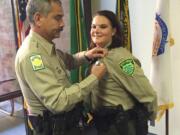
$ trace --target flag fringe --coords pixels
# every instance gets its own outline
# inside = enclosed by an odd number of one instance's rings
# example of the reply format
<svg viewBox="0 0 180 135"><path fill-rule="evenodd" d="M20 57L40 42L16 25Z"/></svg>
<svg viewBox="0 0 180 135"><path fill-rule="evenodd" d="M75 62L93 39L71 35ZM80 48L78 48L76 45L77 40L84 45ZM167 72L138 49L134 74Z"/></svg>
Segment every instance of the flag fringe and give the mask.
<svg viewBox="0 0 180 135"><path fill-rule="evenodd" d="M174 45L175 43L174 38L170 37L168 42L169 42L170 47Z"/></svg>
<svg viewBox="0 0 180 135"><path fill-rule="evenodd" d="M164 114L165 114L166 110L170 109L174 107L174 103L170 103L168 104L160 105L158 108L158 114L156 120L159 121L160 121L160 120Z"/></svg>

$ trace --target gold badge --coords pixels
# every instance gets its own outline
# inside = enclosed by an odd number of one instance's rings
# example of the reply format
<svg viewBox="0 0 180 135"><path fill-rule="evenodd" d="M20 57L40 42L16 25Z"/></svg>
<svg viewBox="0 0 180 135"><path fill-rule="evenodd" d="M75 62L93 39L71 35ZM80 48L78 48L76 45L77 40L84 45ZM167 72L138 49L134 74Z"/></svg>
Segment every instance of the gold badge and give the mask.
<svg viewBox="0 0 180 135"><path fill-rule="evenodd" d="M119 64L122 71L126 74L132 76L134 72L135 68L133 59L127 59L125 60Z"/></svg>
<svg viewBox="0 0 180 135"><path fill-rule="evenodd" d="M41 55L34 55L30 57L31 63L34 71L41 70L45 68L42 60Z"/></svg>

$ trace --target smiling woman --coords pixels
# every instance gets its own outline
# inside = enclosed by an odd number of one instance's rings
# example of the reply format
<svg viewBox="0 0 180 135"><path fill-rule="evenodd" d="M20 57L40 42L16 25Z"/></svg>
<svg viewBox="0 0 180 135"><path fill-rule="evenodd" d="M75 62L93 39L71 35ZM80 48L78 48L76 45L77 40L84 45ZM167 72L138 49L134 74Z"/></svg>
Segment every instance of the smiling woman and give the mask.
<svg viewBox="0 0 180 135"><path fill-rule="evenodd" d="M91 29L91 36L93 41L96 45L96 46L100 47L104 47L104 45L110 44L112 41L112 35L113 37L116 31L116 29L114 28L112 28L111 23L108 19L105 18L107 17L101 16L95 16L93 19Z"/></svg>
<svg viewBox="0 0 180 135"><path fill-rule="evenodd" d="M94 16L92 20L91 31L91 46L92 48L96 46L108 49L108 54L106 57L98 59L98 62L106 64L107 71L103 78L99 81L98 86L94 88L90 95L90 104L94 115L94 119L95 125L99 135L148 135L148 120L154 120L156 116L157 108L157 95L146 76L145 76L140 64L139 60L132 55L124 46L122 37L120 24L116 16L112 11L106 10L99 10Z"/></svg>

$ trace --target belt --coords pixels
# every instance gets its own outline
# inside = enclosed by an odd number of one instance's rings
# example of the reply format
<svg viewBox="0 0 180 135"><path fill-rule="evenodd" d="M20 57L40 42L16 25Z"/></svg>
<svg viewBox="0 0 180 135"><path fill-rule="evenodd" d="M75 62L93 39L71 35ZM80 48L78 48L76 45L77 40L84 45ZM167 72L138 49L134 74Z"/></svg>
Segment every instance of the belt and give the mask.
<svg viewBox="0 0 180 135"><path fill-rule="evenodd" d="M110 115L114 113L116 113L120 111L124 111L122 105L117 105L119 106L104 106L100 107L93 112L98 115L98 114L102 116L110 114Z"/></svg>
<svg viewBox="0 0 180 135"><path fill-rule="evenodd" d="M108 116L112 117L112 115L115 117L117 113L121 112L126 114L128 117L128 119L134 119L134 108L126 110L123 109L122 105L117 105L119 106L103 106L97 109L93 112L95 116L100 117L108 117Z"/></svg>

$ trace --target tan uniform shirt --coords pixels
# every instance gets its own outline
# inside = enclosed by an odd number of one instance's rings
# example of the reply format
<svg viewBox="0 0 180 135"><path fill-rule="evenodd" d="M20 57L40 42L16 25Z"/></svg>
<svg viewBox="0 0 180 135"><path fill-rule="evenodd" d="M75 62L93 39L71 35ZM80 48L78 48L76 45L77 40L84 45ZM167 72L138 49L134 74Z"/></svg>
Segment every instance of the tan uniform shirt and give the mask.
<svg viewBox="0 0 180 135"><path fill-rule="evenodd" d="M24 97L27 102L29 112L34 115L38 114L42 114L42 111L47 109L55 113L71 110L77 102L81 101L93 88L97 83L98 81L96 76L92 75L89 76L81 82L72 85L69 80L69 77L66 69L71 69L77 67L86 61L84 57L84 52L77 54L73 56L66 53L61 52L60 50L56 52L54 45L48 42L43 38L35 32L31 31L30 33L23 43L23 44L18 51L15 62L15 69L18 80Z"/></svg>
<svg viewBox="0 0 180 135"><path fill-rule="evenodd" d="M121 48L116 48L109 51L108 56L107 56L101 60L106 66L108 71L106 75L104 77L99 83L99 87L95 88L97 89L93 91L92 92L91 100L93 109L95 109L99 107L100 106L113 106L122 105L125 110L131 109L134 105L134 101L132 97L132 96L138 100L140 102L145 104L150 112L154 112L154 116L156 114L157 108L157 98L156 93L153 89L149 81L144 74L143 71L140 66L140 62L135 58L124 48L120 47Z"/></svg>

